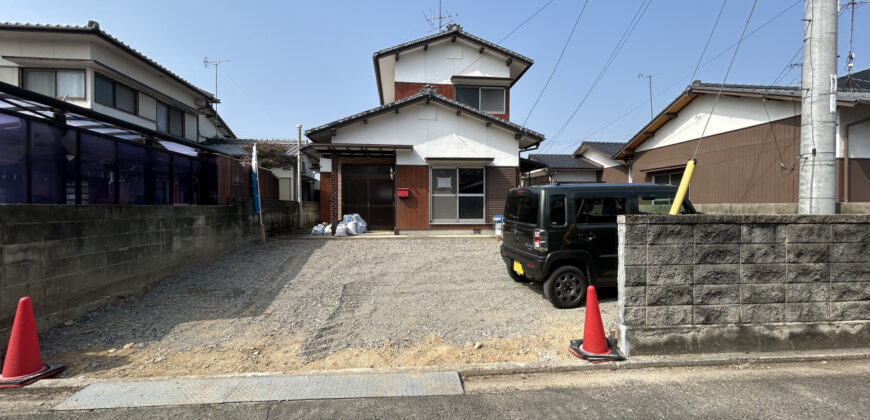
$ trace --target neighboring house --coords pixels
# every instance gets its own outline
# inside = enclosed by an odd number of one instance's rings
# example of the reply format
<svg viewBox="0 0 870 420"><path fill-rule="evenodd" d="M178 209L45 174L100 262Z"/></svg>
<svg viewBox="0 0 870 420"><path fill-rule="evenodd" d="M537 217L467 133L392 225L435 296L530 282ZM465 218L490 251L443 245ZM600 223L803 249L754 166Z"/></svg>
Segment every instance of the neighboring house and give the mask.
<svg viewBox="0 0 870 420"><path fill-rule="evenodd" d="M697 164L691 184L690 195L694 204L734 204L738 210L795 212L798 195L800 136L801 88L781 86L724 85L703 83L696 81L626 143L613 157L626 163L634 182L648 182L678 184L687 162L697 150ZM870 69L840 79L837 100L838 116L837 145L837 201L870 201L870 90L866 81L870 79ZM707 120L721 87L721 94L713 116ZM699 140L706 125L706 132L699 146Z"/></svg>
<svg viewBox="0 0 870 420"><path fill-rule="evenodd" d="M321 209L325 221L336 221L342 214L358 213L374 228L401 230L434 229L478 229L491 227L491 216L502 213L507 192L519 183L520 151L534 147L544 140L544 136L509 121L510 107L510 89L532 64L531 59L467 33L456 24L442 32L376 52L373 57L381 106L307 130L306 135L315 142L312 147L321 154Z"/></svg>
<svg viewBox="0 0 870 420"><path fill-rule="evenodd" d="M212 106L220 101L210 93L198 88L131 47L101 30L97 22L90 21L84 26L68 26L14 23L0 23L0 81L30 90L159 132L196 142L211 138L236 137Z"/></svg>
<svg viewBox="0 0 870 420"><path fill-rule="evenodd" d="M95 21L85 26L57 26L11 23L0 23L0 203L161 205L228 204L230 197L250 197L249 171L242 165L202 142L208 138L234 136L212 107L217 99L99 29ZM264 191L264 198L277 198L277 189L271 183ZM267 182L277 184L271 177Z"/></svg>
<svg viewBox="0 0 870 420"><path fill-rule="evenodd" d="M572 155L564 154L529 154L527 159L545 166L540 169L536 169L531 171L525 175L527 185L555 184L576 183L593 183L598 182L599 173L604 168L600 165L584 158L576 158Z"/></svg>
<svg viewBox="0 0 870 420"><path fill-rule="evenodd" d="M526 185L603 182L618 183L628 183L627 170L623 162L612 159L612 155L621 149L626 143L606 142L584 142L572 155L562 154L528 154L528 160L540 164L541 168L531 168L523 173Z"/></svg>
<svg viewBox="0 0 870 420"><path fill-rule="evenodd" d="M238 159L244 158L249 153L242 146L268 142L288 145L287 154L295 158L297 154L297 139L217 139L208 141L204 143L215 150ZM319 181L317 177L317 169L319 169L319 161L309 144L303 144L301 157L302 163L302 201L319 201ZM296 196L297 185L295 181L296 177L296 168L295 164L284 168L268 168L278 179L279 200L296 201Z"/></svg>
<svg viewBox="0 0 870 420"><path fill-rule="evenodd" d="M630 182L627 168L623 162L613 159L612 156L623 148L626 143L622 142L594 142L586 141L573 153L573 157L578 158L582 158L600 165L601 169L597 176L597 182L614 183L623 183Z"/></svg>

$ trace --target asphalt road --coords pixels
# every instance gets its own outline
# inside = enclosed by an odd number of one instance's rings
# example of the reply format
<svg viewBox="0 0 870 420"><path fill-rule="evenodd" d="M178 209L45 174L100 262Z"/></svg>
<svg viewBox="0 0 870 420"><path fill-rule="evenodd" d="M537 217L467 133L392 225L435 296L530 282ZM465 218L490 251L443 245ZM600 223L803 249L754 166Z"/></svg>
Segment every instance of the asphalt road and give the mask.
<svg viewBox="0 0 870 420"><path fill-rule="evenodd" d="M466 382L466 394L454 396L297 401L88 411L26 413L18 411L16 416L39 418L170 418L177 419L210 417L255 419L276 418L528 418L562 418L581 416L588 418L704 418L708 419L747 418L865 418L870 406L870 360L800 363L774 365L745 365L693 368L637 369L550 375L530 375L511 377L469 378ZM4 395L0 394L0 408L7 409L3 405Z"/></svg>

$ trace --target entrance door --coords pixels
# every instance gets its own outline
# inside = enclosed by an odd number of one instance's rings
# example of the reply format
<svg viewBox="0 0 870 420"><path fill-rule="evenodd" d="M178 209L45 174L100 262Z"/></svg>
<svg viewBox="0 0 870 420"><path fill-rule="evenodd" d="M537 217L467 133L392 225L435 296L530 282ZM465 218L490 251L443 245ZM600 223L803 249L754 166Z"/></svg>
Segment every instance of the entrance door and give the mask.
<svg viewBox="0 0 870 420"><path fill-rule="evenodd" d="M342 215L347 214L358 213L368 224L370 228L385 229L393 229L395 225L394 183L391 177L392 165L364 165L342 164Z"/></svg>

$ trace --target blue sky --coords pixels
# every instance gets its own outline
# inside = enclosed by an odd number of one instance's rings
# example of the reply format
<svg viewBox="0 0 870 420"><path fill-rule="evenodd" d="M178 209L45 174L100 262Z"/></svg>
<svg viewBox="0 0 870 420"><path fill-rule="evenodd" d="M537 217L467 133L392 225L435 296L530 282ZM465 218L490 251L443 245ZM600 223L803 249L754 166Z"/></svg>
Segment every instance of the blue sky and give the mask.
<svg viewBox="0 0 870 420"><path fill-rule="evenodd" d="M438 1L215 1L83 1L0 0L4 21L81 25L92 19L100 22L101 28L205 90L214 91L214 70L203 68L203 57L231 60L220 67L218 94L222 101L219 111L239 137L272 138L295 137L295 125L301 123L304 130L379 105L371 53L431 33L422 12L437 11ZM717 0L653 0L640 22L594 90L560 136L554 137L587 92L643 0L590 0L560 66L525 126L546 134L545 153L570 153L584 140L625 141L650 119L648 80L637 73L653 74L654 108L656 114L687 86L723 1ZM727 83L771 84L786 67L802 43L804 0L759 0L748 30L761 28L743 41ZM500 44L531 58L536 62L511 91L511 120L522 124L546 81L583 4L584 0L555 0ZM466 31L497 43L550 0L444 1L444 8L459 15L455 19ZM752 5L752 0L729 0L696 78L706 82L721 82ZM863 5L856 9L855 50L857 71L870 67L870 7ZM849 12L841 13L838 71L843 75L848 47ZM799 82L801 69L793 67L781 79L780 84Z"/></svg>

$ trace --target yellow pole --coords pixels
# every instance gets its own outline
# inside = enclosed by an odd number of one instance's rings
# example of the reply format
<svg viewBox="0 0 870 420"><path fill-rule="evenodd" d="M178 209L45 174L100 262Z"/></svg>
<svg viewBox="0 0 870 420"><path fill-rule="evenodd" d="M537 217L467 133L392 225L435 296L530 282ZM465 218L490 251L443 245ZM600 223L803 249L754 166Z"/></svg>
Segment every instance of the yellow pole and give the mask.
<svg viewBox="0 0 870 420"><path fill-rule="evenodd" d="M695 166L696 161L693 159L687 162L686 168L682 177L681 182L678 188L677 193L669 213L670 215L674 215L678 214L680 207L684 200L688 189Z"/></svg>

